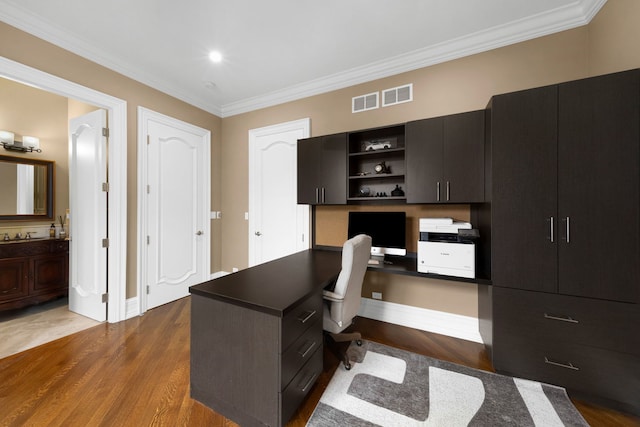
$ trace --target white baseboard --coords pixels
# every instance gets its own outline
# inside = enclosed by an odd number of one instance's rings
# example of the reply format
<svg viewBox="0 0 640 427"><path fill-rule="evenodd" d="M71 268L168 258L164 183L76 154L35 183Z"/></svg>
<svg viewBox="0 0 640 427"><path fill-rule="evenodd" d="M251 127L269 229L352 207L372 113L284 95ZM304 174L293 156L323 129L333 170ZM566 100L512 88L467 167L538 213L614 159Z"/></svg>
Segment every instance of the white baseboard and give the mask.
<svg viewBox="0 0 640 427"><path fill-rule="evenodd" d="M449 336L479 343L483 343L479 330L479 322L477 318L421 308L366 298L362 298L359 312L360 316L368 318Z"/></svg>
<svg viewBox="0 0 640 427"><path fill-rule="evenodd" d="M212 274L211 273L210 280L211 280L231 274L230 272L223 271L219 271Z"/></svg>
<svg viewBox="0 0 640 427"><path fill-rule="evenodd" d="M140 309L139 304L138 297L134 297L126 300L125 315L125 320L128 319L135 317L140 315Z"/></svg>

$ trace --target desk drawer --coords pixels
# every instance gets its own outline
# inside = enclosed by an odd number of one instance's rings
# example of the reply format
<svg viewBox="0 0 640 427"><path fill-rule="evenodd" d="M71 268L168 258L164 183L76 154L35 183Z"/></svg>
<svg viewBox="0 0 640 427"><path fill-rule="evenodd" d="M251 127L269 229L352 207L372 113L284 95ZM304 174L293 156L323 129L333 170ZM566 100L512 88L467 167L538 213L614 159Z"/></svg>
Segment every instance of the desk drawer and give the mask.
<svg viewBox="0 0 640 427"><path fill-rule="evenodd" d="M494 367L498 372L557 385L585 394L618 402L627 408L635 408L633 412L640 412L640 401L638 401L638 390L640 390L640 357L581 345L565 344L543 340L532 341L524 337L508 336L494 342Z"/></svg>
<svg viewBox="0 0 640 427"><path fill-rule="evenodd" d="M323 337L322 330L322 321L318 318L314 324L288 348L286 352L282 355L281 364L281 390L285 388L300 369L312 356L319 348L322 352Z"/></svg>
<svg viewBox="0 0 640 427"><path fill-rule="evenodd" d="M319 292L312 295L287 314L282 320L281 352L284 353L294 341L295 341L310 327L315 324L318 319L322 320L322 294Z"/></svg>
<svg viewBox="0 0 640 427"><path fill-rule="evenodd" d="M283 426L288 421L298 408L305 397L311 389L322 372L323 366L323 351L320 349L315 351L309 360L293 379L288 386L284 389L280 395L280 406L282 413L281 419Z"/></svg>
<svg viewBox="0 0 640 427"><path fill-rule="evenodd" d="M534 339L545 339L584 345L620 352L628 353L640 356L640 335L634 331L634 325L640 325L640 305L553 294L495 287L493 291L493 301L495 333L498 337L503 334L520 335Z"/></svg>

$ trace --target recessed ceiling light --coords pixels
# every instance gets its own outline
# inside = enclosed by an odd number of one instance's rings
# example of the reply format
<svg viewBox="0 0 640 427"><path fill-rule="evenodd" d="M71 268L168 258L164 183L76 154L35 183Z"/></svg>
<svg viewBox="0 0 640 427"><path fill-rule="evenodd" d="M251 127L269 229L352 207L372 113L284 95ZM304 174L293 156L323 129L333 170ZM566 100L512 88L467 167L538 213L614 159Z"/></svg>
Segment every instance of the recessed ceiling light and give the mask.
<svg viewBox="0 0 640 427"><path fill-rule="evenodd" d="M217 63L221 62L223 58L221 52L217 51L211 51L209 54L209 58L212 62Z"/></svg>

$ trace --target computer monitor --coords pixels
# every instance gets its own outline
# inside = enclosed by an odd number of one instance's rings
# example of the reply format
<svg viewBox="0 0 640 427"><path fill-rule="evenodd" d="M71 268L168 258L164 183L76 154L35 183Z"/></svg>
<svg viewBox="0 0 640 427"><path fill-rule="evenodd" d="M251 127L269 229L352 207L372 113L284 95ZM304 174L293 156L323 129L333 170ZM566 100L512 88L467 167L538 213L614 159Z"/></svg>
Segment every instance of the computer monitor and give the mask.
<svg viewBox="0 0 640 427"><path fill-rule="evenodd" d="M371 212L354 211L349 212L348 223L348 239L359 234L365 234L371 236L372 240L372 244L371 253L374 257L388 255L393 255L402 256L406 255L406 212Z"/></svg>

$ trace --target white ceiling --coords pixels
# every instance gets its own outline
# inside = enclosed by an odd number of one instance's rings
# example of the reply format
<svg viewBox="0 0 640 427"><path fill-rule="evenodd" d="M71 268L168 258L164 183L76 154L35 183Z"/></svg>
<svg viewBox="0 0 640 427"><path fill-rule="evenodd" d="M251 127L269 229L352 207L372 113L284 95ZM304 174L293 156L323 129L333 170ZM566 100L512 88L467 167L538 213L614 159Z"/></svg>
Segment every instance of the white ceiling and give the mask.
<svg viewBox="0 0 640 427"><path fill-rule="evenodd" d="M127 76L217 115L224 117L392 75L587 24L607 0L226 0L0 0L0 20ZM225 58L221 64L210 63L207 53L214 49L220 50Z"/></svg>

